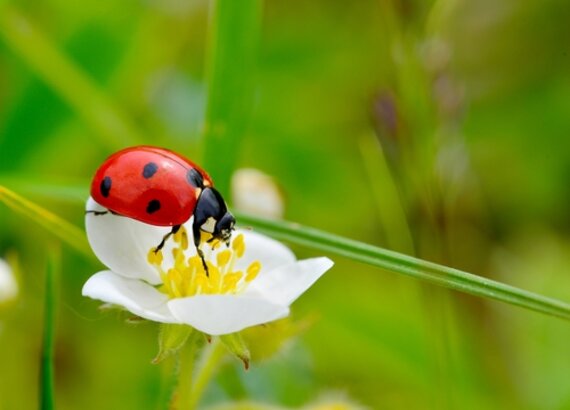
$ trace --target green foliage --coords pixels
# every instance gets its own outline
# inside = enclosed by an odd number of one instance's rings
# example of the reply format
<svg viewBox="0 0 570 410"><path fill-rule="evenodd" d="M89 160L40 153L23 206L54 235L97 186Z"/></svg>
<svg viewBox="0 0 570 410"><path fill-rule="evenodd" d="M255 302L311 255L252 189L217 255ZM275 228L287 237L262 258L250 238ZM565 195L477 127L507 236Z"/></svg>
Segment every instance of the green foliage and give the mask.
<svg viewBox="0 0 570 410"><path fill-rule="evenodd" d="M240 142L246 135L252 110L254 91L254 84L261 18L262 0L246 0L238 2L227 0L214 0L212 4L211 24L209 30L207 73L208 91L204 141L205 146L204 165L215 179L220 192L229 194L230 177L238 161Z"/></svg>
<svg viewBox="0 0 570 410"><path fill-rule="evenodd" d="M199 408L311 408L319 393L339 390L368 408L566 408L570 400L566 371L568 322L487 301L491 298L566 317L567 305L539 295L570 301L569 267L568 178L570 157L568 107L570 59L560 43L569 36L570 7L555 1L363 1L259 2L200 1L118 2L51 0L43 2L0 2L0 258L16 250L21 260L21 292L18 300L0 315L0 408L37 408L41 392L48 392L52 373L58 409L163 408L171 393L174 359L152 367L148 361L156 352L156 325L125 326L112 312L98 313L95 302L81 298L81 288L87 277L103 267L94 260L81 228L89 181L97 165L116 148L141 143L164 145L203 162L230 203L230 172L237 167L256 167L276 177L284 193L287 219L312 229L242 215L238 222L290 242L300 257L336 253L334 269L292 307L295 318L319 317L301 336L282 344L269 339L265 350L246 339L253 353L250 371L237 361L224 361L225 347L214 339L195 363L196 350L179 351L186 377L178 389ZM57 337L44 339L42 329L53 332L53 323L44 319L42 275L54 241L63 243ZM478 298L393 275L393 271L475 294ZM44 370L55 363L55 372L40 373L39 350L47 352ZM50 295L46 313L57 304ZM257 362L255 352L269 353ZM264 335L265 328L248 331Z"/></svg>

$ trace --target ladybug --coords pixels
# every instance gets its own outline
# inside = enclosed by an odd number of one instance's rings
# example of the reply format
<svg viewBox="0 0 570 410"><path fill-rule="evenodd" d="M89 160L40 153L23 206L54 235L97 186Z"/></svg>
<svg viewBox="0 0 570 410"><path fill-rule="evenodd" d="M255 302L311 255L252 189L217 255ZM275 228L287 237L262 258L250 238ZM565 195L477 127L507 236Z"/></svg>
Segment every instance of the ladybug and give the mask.
<svg viewBox="0 0 570 410"><path fill-rule="evenodd" d="M192 228L195 246L206 272L208 272L203 253L200 248L201 232L211 233L211 237L208 242L219 240L229 245L235 221L220 193L213 186L212 180L208 174L193 162L182 156L167 149L150 146L135 146L113 153L96 171L91 187L91 195L94 200L109 211L86 211L98 215L110 213L134 219L154 226L172 226L171 230L154 250L158 252L164 245L166 240L193 216Z"/></svg>

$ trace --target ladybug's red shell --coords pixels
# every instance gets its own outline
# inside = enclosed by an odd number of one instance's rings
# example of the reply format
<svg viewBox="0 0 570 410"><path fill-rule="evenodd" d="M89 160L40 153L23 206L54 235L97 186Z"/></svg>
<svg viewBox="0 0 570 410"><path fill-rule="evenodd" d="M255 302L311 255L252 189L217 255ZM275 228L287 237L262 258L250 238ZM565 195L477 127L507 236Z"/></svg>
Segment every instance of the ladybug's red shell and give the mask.
<svg viewBox="0 0 570 410"><path fill-rule="evenodd" d="M148 146L138 146L122 150L109 157L96 172L91 187L91 195L97 203L115 213L157 226L175 226L186 222L193 214L202 186L213 186L209 176L193 162L169 150Z"/></svg>

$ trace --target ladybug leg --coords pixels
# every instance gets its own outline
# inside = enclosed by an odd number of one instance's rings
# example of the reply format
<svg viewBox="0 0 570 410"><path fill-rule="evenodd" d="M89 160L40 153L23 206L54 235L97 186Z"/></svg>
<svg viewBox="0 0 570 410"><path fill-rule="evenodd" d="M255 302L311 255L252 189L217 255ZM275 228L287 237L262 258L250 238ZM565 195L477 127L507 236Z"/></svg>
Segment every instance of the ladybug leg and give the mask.
<svg viewBox="0 0 570 410"><path fill-rule="evenodd" d="M181 226L182 225L174 225L171 230L171 231L164 235L161 241L157 247L155 248L154 253L156 253L161 250L164 246L166 242L169 238L172 235L177 233Z"/></svg>
<svg viewBox="0 0 570 410"><path fill-rule="evenodd" d="M105 215L109 213L116 216L123 216L111 210L102 211L92 210L87 210L86 209L85 214L93 214L96 216Z"/></svg>
<svg viewBox="0 0 570 410"><path fill-rule="evenodd" d="M110 212L108 211L101 211L91 210L87 210L86 209L85 214L94 214L96 216L104 215Z"/></svg>
<svg viewBox="0 0 570 410"><path fill-rule="evenodd" d="M193 239L194 243L197 253L201 260L207 277L209 277L209 273L204 254L201 248L200 249L201 241L201 231L200 226L196 221L196 217L195 220L193 224Z"/></svg>

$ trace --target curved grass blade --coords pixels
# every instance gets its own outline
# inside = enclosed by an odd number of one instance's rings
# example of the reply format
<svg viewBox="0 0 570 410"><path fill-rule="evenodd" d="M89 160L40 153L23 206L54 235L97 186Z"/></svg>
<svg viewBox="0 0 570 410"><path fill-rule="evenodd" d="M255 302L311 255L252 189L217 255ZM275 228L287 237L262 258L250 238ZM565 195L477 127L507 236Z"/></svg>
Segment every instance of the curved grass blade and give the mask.
<svg viewBox="0 0 570 410"><path fill-rule="evenodd" d="M371 245L290 222L268 220L249 215L237 214L240 223L253 226L258 230L276 238L341 256L377 267L425 281L440 286L456 290L476 296L500 301L538 312L570 320L570 304L559 300L547 297L476 275Z"/></svg>
<svg viewBox="0 0 570 410"><path fill-rule="evenodd" d="M85 235L83 231L62 218L19 195L5 187L0 185L0 202L2 202L14 211L29 218L45 228L63 241L83 254L91 258L94 256L89 246Z"/></svg>
<svg viewBox="0 0 570 410"><path fill-rule="evenodd" d="M0 186L4 186L10 189L15 188L20 194L36 198L57 200L62 202L82 204L85 203L85 199L89 196L89 180L53 179L45 180L33 175L5 174L0 174Z"/></svg>

